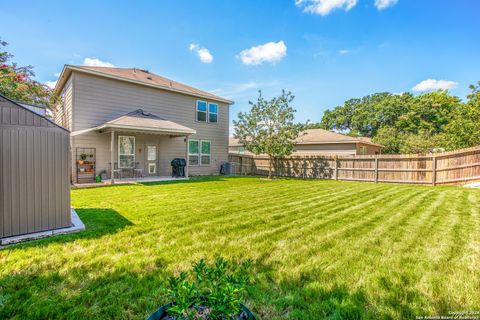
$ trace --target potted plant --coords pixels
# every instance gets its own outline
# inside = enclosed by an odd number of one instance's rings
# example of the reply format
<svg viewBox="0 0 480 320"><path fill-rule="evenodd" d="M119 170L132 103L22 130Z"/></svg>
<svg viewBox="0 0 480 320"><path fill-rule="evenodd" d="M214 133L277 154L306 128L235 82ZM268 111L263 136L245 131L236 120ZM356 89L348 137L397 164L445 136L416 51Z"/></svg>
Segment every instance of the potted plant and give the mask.
<svg viewBox="0 0 480 320"><path fill-rule="evenodd" d="M80 158L79 163L80 165L84 164L85 159L86 161L87 155L86 153L82 153L81 155L80 153Z"/></svg>
<svg viewBox="0 0 480 320"><path fill-rule="evenodd" d="M216 320L224 319L241 320L257 320L252 312L245 306L241 302L245 292L245 288L249 281L248 270L250 266L250 261L238 264L231 263L222 258L217 258L213 264L209 265L203 259L193 265L192 270L188 272L183 272L178 275L169 278L166 292L171 302L161 307L148 318L148 320L179 320L202 319L207 320L211 319Z"/></svg>

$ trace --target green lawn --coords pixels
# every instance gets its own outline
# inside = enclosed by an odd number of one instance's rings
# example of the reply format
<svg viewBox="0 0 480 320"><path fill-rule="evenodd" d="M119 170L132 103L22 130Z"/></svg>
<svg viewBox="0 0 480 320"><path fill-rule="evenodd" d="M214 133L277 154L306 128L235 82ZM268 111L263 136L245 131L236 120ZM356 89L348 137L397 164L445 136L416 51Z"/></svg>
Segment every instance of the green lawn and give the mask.
<svg viewBox="0 0 480 320"><path fill-rule="evenodd" d="M451 187L430 187L310 180L286 180L268 181L250 177L246 178L204 178L181 182L80 189L72 191L72 201L88 230L78 235L62 236L10 247L0 251L0 318L34 319L55 318L92 319L142 319L166 301L162 290L167 276L185 269L200 258L212 259L216 256L253 260L254 283L249 289L246 303L262 319L308 319L413 318L417 315L445 314L449 311L480 310L480 190Z"/></svg>

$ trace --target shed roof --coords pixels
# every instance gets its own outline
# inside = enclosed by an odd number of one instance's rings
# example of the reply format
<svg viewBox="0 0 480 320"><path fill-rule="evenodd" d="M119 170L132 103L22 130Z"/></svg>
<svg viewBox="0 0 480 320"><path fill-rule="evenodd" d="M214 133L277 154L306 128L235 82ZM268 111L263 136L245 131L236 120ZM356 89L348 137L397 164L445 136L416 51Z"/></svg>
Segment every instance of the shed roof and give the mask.
<svg viewBox="0 0 480 320"><path fill-rule="evenodd" d="M65 65L63 70L55 87L54 91L59 94L63 87L71 72L75 71L87 73L103 77L106 77L138 84L186 94L229 104L233 104L233 101L224 98L205 91L173 80L165 77L160 76L147 70L136 68L122 68L104 67L82 66Z"/></svg>
<svg viewBox="0 0 480 320"><path fill-rule="evenodd" d="M61 126L50 119L38 113L33 111L27 107L15 101L8 98L1 94L0 95L0 106L3 104L12 106L12 105L23 110L25 110L29 113L33 114L33 117L40 119L49 126L52 127L57 127L69 133L70 131L67 129ZM0 115L0 124L2 121L2 115ZM28 122L25 122L26 125L28 125Z"/></svg>

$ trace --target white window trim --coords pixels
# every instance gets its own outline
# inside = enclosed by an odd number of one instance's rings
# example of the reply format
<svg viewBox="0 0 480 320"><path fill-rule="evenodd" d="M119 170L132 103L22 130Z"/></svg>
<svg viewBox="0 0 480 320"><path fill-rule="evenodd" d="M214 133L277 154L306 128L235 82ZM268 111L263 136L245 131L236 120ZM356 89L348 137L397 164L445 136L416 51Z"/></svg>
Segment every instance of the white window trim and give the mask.
<svg viewBox="0 0 480 320"><path fill-rule="evenodd" d="M212 149L211 151L212 145L210 140L200 140L199 151L199 161L200 165L205 166L210 166L211 164L211 157ZM210 153L208 154L203 154L202 151L202 146L203 142L208 142L210 145ZM202 156L208 156L209 158L209 163L207 164L203 164L202 161Z"/></svg>
<svg viewBox="0 0 480 320"><path fill-rule="evenodd" d="M189 139L188 140L188 158L187 160L189 164L189 166L211 166L212 160L211 162L212 148L212 144L210 140ZM198 153L191 153L190 150L190 141L196 141L198 144ZM202 143L207 141L210 145L210 152L211 153L207 154L202 153ZM192 165L189 161L190 156L197 156L198 158L198 164ZM203 164L202 161L202 156L208 156L209 158L209 163L207 164Z"/></svg>
<svg viewBox="0 0 480 320"><path fill-rule="evenodd" d="M219 111L220 107L218 103L213 103L202 100L196 100L195 111L195 120L196 122L205 123L209 123L218 124L219 120ZM198 118L198 112L205 112L203 111L199 111L198 108L198 103L201 102L202 102L206 104L206 109L205 114L206 120L204 121L200 121ZM217 121L215 122L210 122L210 105L212 105L212 104L217 106L217 112L212 112L212 114L216 114L217 116Z"/></svg>
<svg viewBox="0 0 480 320"><path fill-rule="evenodd" d="M200 140L196 139L189 139L187 140L188 146L188 156L187 163L188 161L188 166L200 166L201 161L200 156L199 157L201 151L200 150L201 145ZM191 153L190 150L190 141L196 141L198 144L198 152L196 153ZM197 156L198 158L198 163L194 165L190 164L189 159L191 155L193 156Z"/></svg>
<svg viewBox="0 0 480 320"><path fill-rule="evenodd" d="M118 168L123 169L130 169L135 167L135 153L136 143L135 136L129 136L119 135L118 138L118 161ZM132 167L121 167L121 163L120 159L121 153L120 155L120 142L123 137L129 138L133 138L133 165ZM122 154L123 155L127 155L131 156L132 154Z"/></svg>
<svg viewBox="0 0 480 320"><path fill-rule="evenodd" d="M157 174L156 163L157 162L149 162L148 165L148 174ZM154 172L152 172L149 170L153 167L154 168Z"/></svg>
<svg viewBox="0 0 480 320"><path fill-rule="evenodd" d="M208 109L209 105L207 101L200 100L196 100L195 113L195 118L197 122L202 122L208 123ZM205 116L206 117L205 121L200 121L198 118L198 113L201 112L205 112L203 111L199 111L198 108L198 103L201 102L205 103L206 107Z"/></svg>
<svg viewBox="0 0 480 320"><path fill-rule="evenodd" d="M147 161L156 161L158 160L157 153L157 146L155 145L147 145ZM154 148L155 150L155 158L156 159L152 160L149 158L149 154L150 148Z"/></svg>
<svg viewBox="0 0 480 320"><path fill-rule="evenodd" d="M212 123L218 123L218 119L219 107L218 103L210 103L210 101L207 105L207 112L208 110L207 118L207 122ZM212 112L212 114L216 114L217 116L217 121L215 122L210 122L210 105L212 105L210 104L218 106L217 107L217 112Z"/></svg>

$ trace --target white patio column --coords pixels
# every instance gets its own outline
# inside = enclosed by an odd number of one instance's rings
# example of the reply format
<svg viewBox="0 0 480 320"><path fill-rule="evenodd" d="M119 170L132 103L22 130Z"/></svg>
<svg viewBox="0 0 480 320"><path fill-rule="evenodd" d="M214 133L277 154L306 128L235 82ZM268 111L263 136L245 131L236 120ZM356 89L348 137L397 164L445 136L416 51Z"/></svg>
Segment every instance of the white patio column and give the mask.
<svg viewBox="0 0 480 320"><path fill-rule="evenodd" d="M111 132L111 165L110 163L111 169L111 184L113 184L115 183L114 178L114 170L115 152L115 146L114 142L115 138L115 133L113 129Z"/></svg>
<svg viewBox="0 0 480 320"><path fill-rule="evenodd" d="M186 158L185 174L185 178L188 178L189 176L188 170L189 166L188 151L188 144L189 144L188 140L188 136L187 135L185 140L186 142L186 156L185 160Z"/></svg>

